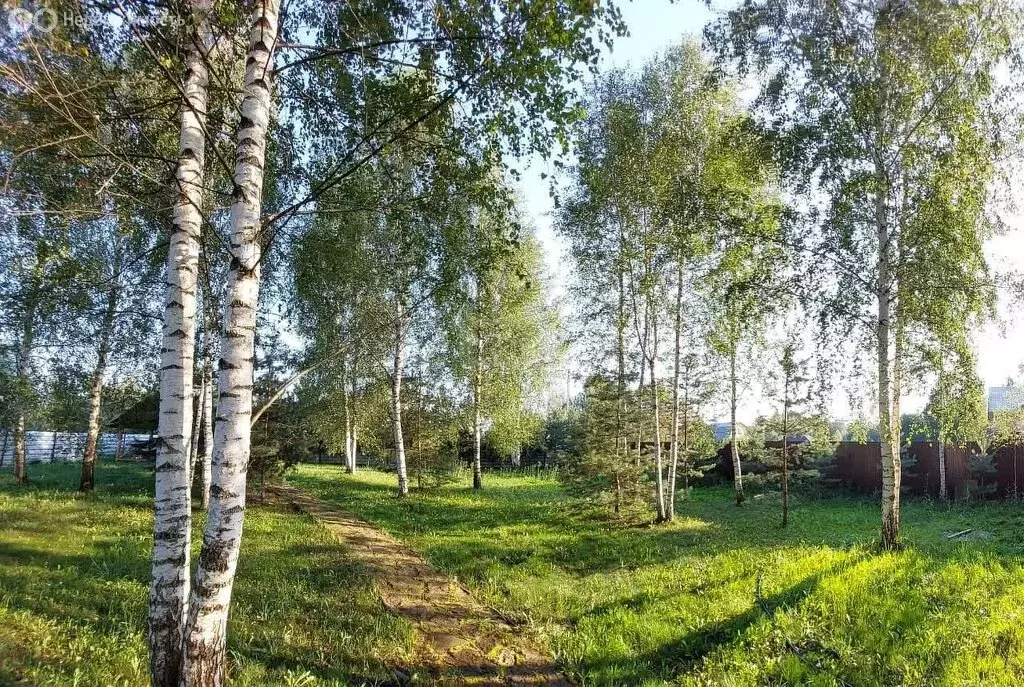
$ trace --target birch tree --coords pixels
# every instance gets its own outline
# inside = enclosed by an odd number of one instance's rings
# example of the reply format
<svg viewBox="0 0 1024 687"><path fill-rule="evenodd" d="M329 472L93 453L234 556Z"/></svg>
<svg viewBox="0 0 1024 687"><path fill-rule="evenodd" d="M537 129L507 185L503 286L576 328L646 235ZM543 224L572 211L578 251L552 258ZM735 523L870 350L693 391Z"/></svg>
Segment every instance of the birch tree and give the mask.
<svg viewBox="0 0 1024 687"><path fill-rule="evenodd" d="M160 371L160 403L154 503L154 545L150 591L148 632L151 676L154 686L177 687L180 677L190 585L191 507L188 455L192 428L194 353L199 242L202 219L205 153L205 121L208 99L209 3L198 1L193 4L194 37L187 49L182 95L178 164L175 174L177 189L166 266L166 289Z"/></svg>
<svg viewBox="0 0 1024 687"><path fill-rule="evenodd" d="M830 315L820 320L859 325L875 361L874 388L882 447L882 546L890 550L900 543L900 404L906 388L909 356L938 327L956 321L964 325L983 309L989 282L981 245L989 226L987 210L997 160L1004 149L1012 98L1002 98L997 73L1018 56L1018 14L1015 6L996 0L964 4L919 0L908 3L749 3L731 12L708 33L721 55L762 73L763 85L758 105L763 121L775 131L791 185L813 200L807 214L808 231L794 242L834 270L835 278L815 286Z"/></svg>
<svg viewBox="0 0 1024 687"><path fill-rule="evenodd" d="M264 179L263 174L272 110L271 99L273 56L278 38L279 1L264 0L256 5L250 23L242 105L235 158L235 191L231 209L230 249L232 258L225 292L221 355L222 362L218 382L218 419L214 435L213 473L209 511L203 535L203 545L188 606L188 621L185 631L183 672L187 685L219 685L223 681L228 612L240 545L246 493L246 469L250 446L254 336L259 295L261 247L259 237ZM182 136L186 136L187 126L182 126Z"/></svg>

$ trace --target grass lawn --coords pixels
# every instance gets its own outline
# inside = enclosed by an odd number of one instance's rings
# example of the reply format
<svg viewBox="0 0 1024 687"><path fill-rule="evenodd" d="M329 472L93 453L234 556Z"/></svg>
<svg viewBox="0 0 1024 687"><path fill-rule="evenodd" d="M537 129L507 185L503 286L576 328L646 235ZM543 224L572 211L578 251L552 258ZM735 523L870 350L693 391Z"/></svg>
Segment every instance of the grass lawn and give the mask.
<svg viewBox="0 0 1024 687"><path fill-rule="evenodd" d="M29 465L31 484L27 489L16 486L9 471L0 472L0 685L75 685L100 687L148 684L145 641L146 605L152 543L152 469L132 464L104 464L97 470L98 488L94 498L78 496L79 465ZM412 642L409 627L383 610L367 572L347 560L345 554L307 517L254 504L248 512L229 629L232 684L239 685L369 685L390 674L381 662L402 659ZM197 521L193 537L197 550L202 524Z"/></svg>
<svg viewBox="0 0 1024 687"><path fill-rule="evenodd" d="M352 479L335 466L303 466L288 479L390 531L505 614L533 625L565 667L584 685L842 685L1017 685L1024 682L1024 575L1022 568L1024 506L1008 503L949 505L916 501L904 504L903 519L908 548L898 554L879 554L871 547L879 526L878 506L872 500L795 501L790 529L779 529L779 501L768 496L737 509L728 490L706 489L678 505L679 521L664 527L633 526L579 517L550 479L486 475L483 493L457 486L395 499L393 475L367 471ZM987 537L957 543L944 535L972 528ZM761 604L757 604L757 579L761 579Z"/></svg>

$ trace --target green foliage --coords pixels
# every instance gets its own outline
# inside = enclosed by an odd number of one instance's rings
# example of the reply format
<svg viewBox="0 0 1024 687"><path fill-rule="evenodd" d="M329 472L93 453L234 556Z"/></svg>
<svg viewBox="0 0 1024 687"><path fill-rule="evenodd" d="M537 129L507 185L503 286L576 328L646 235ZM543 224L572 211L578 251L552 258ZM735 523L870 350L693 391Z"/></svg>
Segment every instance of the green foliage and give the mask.
<svg viewBox="0 0 1024 687"><path fill-rule="evenodd" d="M610 509L616 514L644 509L649 513L651 488L647 469L633 452L629 451L618 432L617 412L618 404L616 385L613 381L595 376L587 380L584 390L583 406L580 418L580 443L576 451L569 451L559 463L559 478L569 492L598 506Z"/></svg>

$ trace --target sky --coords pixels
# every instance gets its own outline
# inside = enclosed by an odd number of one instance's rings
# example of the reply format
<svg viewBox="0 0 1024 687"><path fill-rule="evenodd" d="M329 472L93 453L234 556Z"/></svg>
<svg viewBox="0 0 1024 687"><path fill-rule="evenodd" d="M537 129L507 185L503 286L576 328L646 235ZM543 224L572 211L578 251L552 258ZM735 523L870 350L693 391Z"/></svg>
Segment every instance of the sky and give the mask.
<svg viewBox="0 0 1024 687"><path fill-rule="evenodd" d="M610 51L604 50L601 69L616 67L639 67L649 58L688 37L699 38L705 24L716 17L726 4L717 1L710 10L701 0L680 0L672 4L666 0L637 0L619 4L630 35L617 40ZM986 387L1002 385L1008 377L1021 378L1020 366L1024 363L1024 325L1014 323L1017 318L1005 291L1000 291L999 317L975 334L980 375ZM552 230L552 201L549 195L549 178L556 175L553 167L537 158L529 160L522 175L521 188L527 213L533 220L539 240L543 246L555 293L560 295L571 278L565 245ZM1007 218L1011 231L990 240L986 246L986 253L992 268L996 273L1024 269L1024 232L1020 232L1021 218L1018 214ZM740 414L742 422L750 422L758 414L770 411L755 389L750 389ZM903 399L904 412L915 412L922 409L926 400L926 391L920 390ZM831 413L850 420L851 411L844 392L831 401ZM576 393L581 386L578 378L563 382L569 393ZM570 365L563 373L570 378L587 371ZM716 420L724 419L724 407L720 404L710 410Z"/></svg>

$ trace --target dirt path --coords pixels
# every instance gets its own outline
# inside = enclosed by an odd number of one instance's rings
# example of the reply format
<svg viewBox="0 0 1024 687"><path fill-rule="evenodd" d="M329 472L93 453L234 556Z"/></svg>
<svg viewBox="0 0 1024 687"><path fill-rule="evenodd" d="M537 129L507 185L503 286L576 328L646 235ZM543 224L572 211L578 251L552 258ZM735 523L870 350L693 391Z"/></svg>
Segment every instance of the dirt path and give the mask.
<svg viewBox="0 0 1024 687"><path fill-rule="evenodd" d="M402 667L399 678L408 682L414 673L421 679L427 677L440 685L468 685L483 687L514 685L546 685L556 687L571 687L571 683L557 670L552 661L533 641L480 603L466 590L445 576L396 539L361 520L339 510L294 487L283 486L274 488L278 495L322 524L360 561L374 570L383 603L395 614L411 622L415 628L414 655L418 665Z"/></svg>

